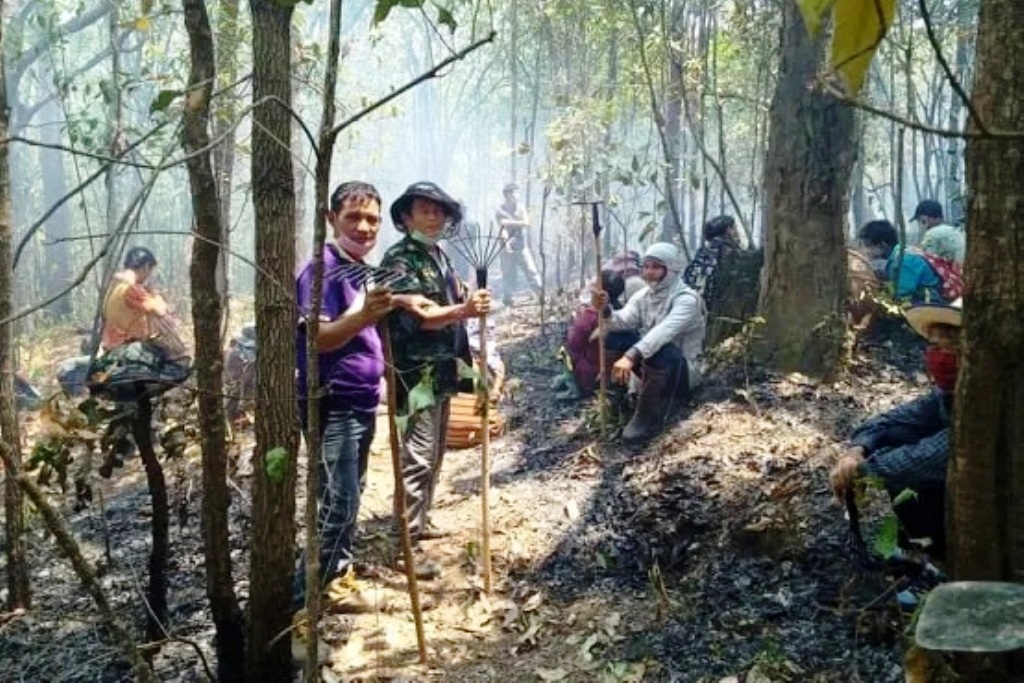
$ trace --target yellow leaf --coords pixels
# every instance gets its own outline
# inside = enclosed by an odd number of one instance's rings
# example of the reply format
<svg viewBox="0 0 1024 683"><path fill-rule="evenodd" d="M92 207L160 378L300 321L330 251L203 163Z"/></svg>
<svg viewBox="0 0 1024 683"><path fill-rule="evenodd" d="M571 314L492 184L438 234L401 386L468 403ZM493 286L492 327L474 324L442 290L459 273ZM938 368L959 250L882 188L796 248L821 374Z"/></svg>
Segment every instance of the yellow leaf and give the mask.
<svg viewBox="0 0 1024 683"><path fill-rule="evenodd" d="M151 23L149 17L145 16L142 16L135 19L134 23L134 27L136 31L142 32L146 32L150 29Z"/></svg>
<svg viewBox="0 0 1024 683"><path fill-rule="evenodd" d="M842 75L848 93L857 94L862 86L873 55L892 22L896 0L836 0L833 11L833 32L830 61L831 65Z"/></svg>
<svg viewBox="0 0 1024 683"><path fill-rule="evenodd" d="M832 6L835 0L796 0L804 20L806 28L811 36L816 36L820 30L823 18L825 14Z"/></svg>

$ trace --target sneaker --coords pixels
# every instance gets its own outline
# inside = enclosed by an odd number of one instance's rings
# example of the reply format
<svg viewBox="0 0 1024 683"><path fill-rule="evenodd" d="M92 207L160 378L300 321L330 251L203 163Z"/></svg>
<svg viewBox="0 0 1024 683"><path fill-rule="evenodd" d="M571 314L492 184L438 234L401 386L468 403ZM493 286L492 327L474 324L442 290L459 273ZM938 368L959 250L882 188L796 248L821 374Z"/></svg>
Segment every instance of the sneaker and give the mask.
<svg viewBox="0 0 1024 683"><path fill-rule="evenodd" d="M324 591L324 610L334 613L345 614L355 614L368 613L385 609L387 605L387 597L382 591L365 586L355 578L354 568L350 566L347 571L327 584Z"/></svg>

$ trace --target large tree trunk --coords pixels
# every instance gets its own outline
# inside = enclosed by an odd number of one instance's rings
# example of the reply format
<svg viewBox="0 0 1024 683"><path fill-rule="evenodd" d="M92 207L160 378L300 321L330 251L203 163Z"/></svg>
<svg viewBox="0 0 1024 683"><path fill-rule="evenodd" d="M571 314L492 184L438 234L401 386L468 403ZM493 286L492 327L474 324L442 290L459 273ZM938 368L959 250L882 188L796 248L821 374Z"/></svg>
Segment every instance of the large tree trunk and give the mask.
<svg viewBox="0 0 1024 683"><path fill-rule="evenodd" d="M206 588L216 630L217 672L220 681L242 681L244 670L244 621L233 587L228 520L229 495L227 487L224 404L220 397L222 384L221 323L223 312L219 286L221 255L220 243L224 232L221 220L224 207L219 200L217 179L212 168L210 151L202 151L209 145L210 101L214 79L214 43L204 0L184 0L185 22L191 49L190 89L183 115L183 147L189 155L188 169L197 238L193 240L190 276L196 351L195 363L197 380L203 471L202 524L207 583Z"/></svg>
<svg viewBox="0 0 1024 683"><path fill-rule="evenodd" d="M766 263L762 276L760 311L765 320L764 339L758 352L761 359L777 369L803 372L816 377L829 377L837 370L844 338L843 303L846 295L844 223L848 202L847 186L855 155L852 136L854 128L853 111L830 95L808 89L822 58L827 36L812 39L807 33L796 3L786 2L783 14L782 58L778 82L771 110L771 124L765 182L767 196L765 238Z"/></svg>
<svg viewBox="0 0 1024 683"><path fill-rule="evenodd" d="M7 609L28 608L30 603L30 589L24 545L24 514L22 493L11 471L4 476L5 531L8 594ZM10 458L18 465L21 461L19 425L15 402L14 385L13 324L0 324L0 439L9 446ZM13 311L12 229L8 145L4 144L0 146L0 320L6 319ZM0 21L0 139L7 139L9 111L7 100L7 85L3 52L3 27ZM0 17L4 17L3 10L4 1L0 0Z"/></svg>
<svg viewBox="0 0 1024 683"><path fill-rule="evenodd" d="M291 118L285 107L290 106L290 37L293 8L268 0L250 0L253 42L253 102L259 104L253 113L252 182L255 211L255 260L262 266L256 275L257 369L256 447L253 456L254 466L251 565L246 681L275 681L290 680L291 652L289 637L274 638L290 627L295 531L294 527L297 430L294 371L296 314L292 301L295 258L294 189L290 151L281 141L290 141ZM272 95L279 101L261 102ZM268 456L275 464L268 468Z"/></svg>
<svg viewBox="0 0 1024 683"><path fill-rule="evenodd" d="M1024 362L1024 186L1024 140L1018 139L973 139L967 146L967 180L971 189L968 219L971 231L965 268L965 280L969 283L964 303L962 358L956 400L954 451L950 467L948 515L952 573L955 579L1024 582ZM985 125L992 130L1024 132L1024 62L1006 58L1006 47L1024 41L1024 5L1018 0L983 0L980 6L977 70L973 101ZM965 657L958 663L965 681L1018 681L1024 679L1024 651L1011 656Z"/></svg>

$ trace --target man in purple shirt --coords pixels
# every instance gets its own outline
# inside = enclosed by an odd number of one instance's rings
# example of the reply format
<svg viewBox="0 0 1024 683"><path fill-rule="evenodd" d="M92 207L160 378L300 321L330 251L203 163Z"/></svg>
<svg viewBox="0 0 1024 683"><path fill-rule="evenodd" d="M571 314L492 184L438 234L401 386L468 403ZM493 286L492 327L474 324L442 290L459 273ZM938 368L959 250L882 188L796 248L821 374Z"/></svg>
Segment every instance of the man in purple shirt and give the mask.
<svg viewBox="0 0 1024 683"><path fill-rule="evenodd" d="M346 263L362 263L376 243L381 221L381 197L374 186L361 182L346 182L337 187L331 197L327 218L334 236L324 247L324 274L320 324L316 340L321 388L319 405L322 452L319 465L318 528L320 539L320 572L331 609L343 612L359 612L374 609L374 601L355 583L353 569L353 546L361 492L364 484L384 369L384 357L376 323L396 306L416 309L418 297L393 295L386 287L365 291L350 272L341 268ZM303 317L309 314L312 300L313 272L311 261L302 268L296 282L297 303ZM297 361L300 399L307 397L306 356L306 326L300 321L297 332ZM304 557L295 578L296 607L304 603ZM302 400L302 419L307 414Z"/></svg>

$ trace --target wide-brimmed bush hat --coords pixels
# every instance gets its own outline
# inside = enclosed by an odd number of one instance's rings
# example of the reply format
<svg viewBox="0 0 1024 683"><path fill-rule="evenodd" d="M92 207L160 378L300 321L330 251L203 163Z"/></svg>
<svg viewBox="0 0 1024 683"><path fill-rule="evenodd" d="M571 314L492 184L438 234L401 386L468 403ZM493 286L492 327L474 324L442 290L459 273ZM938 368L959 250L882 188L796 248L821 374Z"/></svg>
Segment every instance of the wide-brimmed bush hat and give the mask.
<svg viewBox="0 0 1024 683"><path fill-rule="evenodd" d="M938 324L958 327L962 326L962 299L959 298L950 303L936 304L924 304L915 306L905 311L904 315L910 325L918 334L927 339L931 327Z"/></svg>
<svg viewBox="0 0 1024 683"><path fill-rule="evenodd" d="M442 206L448 218L448 223L454 225L459 223L462 219L463 213L459 202L446 193L435 183L427 181L420 181L409 186L392 204L390 208L390 214L394 225L400 232L406 232L407 228L404 224L404 216L409 213L414 199L419 198L430 200Z"/></svg>

